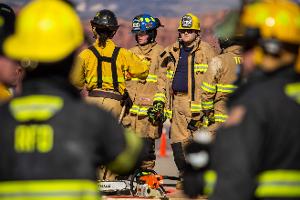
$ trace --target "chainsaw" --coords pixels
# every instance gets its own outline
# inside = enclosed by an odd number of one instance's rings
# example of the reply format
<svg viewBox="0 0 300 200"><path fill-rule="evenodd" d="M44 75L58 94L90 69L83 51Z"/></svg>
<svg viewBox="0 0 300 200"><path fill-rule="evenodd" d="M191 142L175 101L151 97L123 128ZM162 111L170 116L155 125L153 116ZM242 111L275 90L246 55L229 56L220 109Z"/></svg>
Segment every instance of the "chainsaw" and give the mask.
<svg viewBox="0 0 300 200"><path fill-rule="evenodd" d="M167 193L164 187L163 180L167 179L172 180L179 180L179 177L168 176L164 176L157 174L154 170L146 169L138 169L129 177L126 178L128 179L110 181L104 180L99 181L99 189L103 195L130 195L138 197L155 197L166 198Z"/></svg>

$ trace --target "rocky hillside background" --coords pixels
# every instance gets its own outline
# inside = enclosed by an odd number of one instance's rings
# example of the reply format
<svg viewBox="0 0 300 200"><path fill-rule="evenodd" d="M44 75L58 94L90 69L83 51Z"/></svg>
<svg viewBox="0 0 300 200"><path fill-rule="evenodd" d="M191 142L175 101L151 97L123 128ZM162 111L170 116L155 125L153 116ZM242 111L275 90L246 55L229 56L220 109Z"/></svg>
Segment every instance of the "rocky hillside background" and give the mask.
<svg viewBox="0 0 300 200"><path fill-rule="evenodd" d="M189 12L191 12L199 17L201 21L201 32L203 40L207 41L216 47L216 41L212 34L214 25L221 21L224 15L227 10L238 8L240 0L68 0L73 3L82 20L85 30L90 41L93 41L92 35L90 29L89 21L95 14L98 10L105 9L109 9L115 12L121 25L114 39L116 43L120 46L128 48L133 46L135 43L134 36L130 33L131 19L138 14L147 13L160 18L165 27L158 30L157 42L164 46L166 46L174 42L178 36L177 29L179 20L181 16ZM13 7L16 12L26 3L30 0L0 0L2 3L6 3Z"/></svg>
<svg viewBox="0 0 300 200"><path fill-rule="evenodd" d="M215 38L213 35L213 28L219 21L223 21L222 20L227 11L223 10L222 11L214 12L209 14L201 15L198 14L201 22L201 35L203 40L208 42L215 47L218 48L218 46ZM177 30L180 17L160 17L161 22L165 26L158 29L157 42L163 46L167 46L172 43L176 41L178 34ZM128 48L135 45L135 41L134 36L131 32L131 21L124 19L119 19L119 24L121 25L117 33L114 38L114 40L119 46ZM84 23L85 30L88 36L90 41L93 41L92 36L89 20L85 20Z"/></svg>

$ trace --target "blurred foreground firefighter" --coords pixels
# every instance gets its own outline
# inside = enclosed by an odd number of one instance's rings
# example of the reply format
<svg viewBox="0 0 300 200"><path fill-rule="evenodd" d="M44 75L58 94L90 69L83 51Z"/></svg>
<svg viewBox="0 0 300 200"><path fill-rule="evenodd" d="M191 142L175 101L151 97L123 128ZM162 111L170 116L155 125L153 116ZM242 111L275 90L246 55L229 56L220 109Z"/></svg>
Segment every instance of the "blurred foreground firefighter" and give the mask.
<svg viewBox="0 0 300 200"><path fill-rule="evenodd" d="M155 18L148 14L142 14L133 18L132 23L132 33L134 34L137 45L129 50L141 57L148 59L151 63L148 76L146 80L142 80L138 78L133 78L126 82L126 87L133 102L133 105L123 123L126 127L128 126L142 138L144 139L149 149L148 153L141 167L148 169L153 169L155 165L155 139L159 138L162 130L162 123L156 126L150 123L148 119L147 111L153 103L153 98L157 91L157 78L159 70L159 56L163 50L163 47L156 43L157 30L161 25L159 19Z"/></svg>
<svg viewBox="0 0 300 200"><path fill-rule="evenodd" d="M149 61L140 58L131 52L123 48L117 47L112 40L119 27L117 19L114 13L109 10L100 10L91 21L91 26L96 40L94 44L80 53L76 64L71 76L72 83L78 88L88 91L87 101L95 104L113 113L117 118L121 113L123 104L131 104L125 86L125 79L135 78L146 79L149 71Z"/></svg>
<svg viewBox="0 0 300 200"><path fill-rule="evenodd" d="M9 58L8 58L3 54L2 45L4 39L8 36L13 33L14 29L15 18L15 14L12 8L5 4L0 3L0 46L1 44L0 53L0 102L4 102L10 98L15 94L14 90L17 85L22 72L22 70L18 64L13 60Z"/></svg>
<svg viewBox="0 0 300 200"><path fill-rule="evenodd" d="M197 16L190 13L188 13L181 18L178 29L179 35L179 40L165 49L160 56L160 76L158 82L158 91L155 95L153 105L148 111L149 118L152 123L162 123L165 119L164 115L172 119L171 124L171 131L170 135L171 139L171 146L173 151L175 163L179 171L180 176L184 169L185 165L185 158L183 148L192 138L192 132L187 127L192 118L200 115L201 106L200 101L200 85L202 81L203 75L206 71L208 67L208 63L215 54L214 49L207 43L201 40L200 35L200 22ZM178 181L177 188L181 188L181 182ZM166 110L164 114L164 109Z"/></svg>
<svg viewBox="0 0 300 200"><path fill-rule="evenodd" d="M300 148L299 144L300 134L299 116L300 112L300 74L295 69L297 57L299 53L300 37L300 9L298 5L286 0L269 0L247 5L242 13L241 22L245 29L245 35L257 36L258 45L253 48L256 66L264 73L260 81L246 88L237 98L229 99L229 116L223 127L217 132L216 139L211 150L211 170L203 174L204 164L196 171L197 165L193 164L195 173L188 178L185 185L186 192L191 196L196 196L197 191L209 194L211 200L224 199L236 200L245 199L300 199ZM189 156L199 154L199 145L198 152L190 148ZM201 188L201 180L200 175L204 175L205 187ZM189 183L193 182L195 186L191 188ZM207 164L209 159L206 155ZM196 177L193 181L191 177Z"/></svg>
<svg viewBox="0 0 300 200"><path fill-rule="evenodd" d="M201 87L202 91L201 95L201 99L202 111L204 115L202 119L203 119L201 124L204 124L208 122L208 129L211 133L211 134L215 135L215 132L220 125L225 122L227 118L226 103L229 95L234 92L237 86L233 84L237 79L239 70L240 72L241 62L241 47L240 45L241 41L239 33L234 35L230 33L231 28L222 27L227 24L224 23L216 27L215 31L215 35L218 37L221 50L222 50L221 54L213 58L209 64L207 71L204 75L203 80ZM224 21L225 22L234 25L236 24L230 22L236 17L235 13L229 13Z"/></svg>
<svg viewBox="0 0 300 200"><path fill-rule="evenodd" d="M6 39L4 43L4 52L11 58L22 61L28 73L25 80L22 95L13 99L0 107L1 116L0 121L1 128L0 139L0 200L45 199L49 200L82 199L99 199L98 189L96 181L96 168L100 165L106 165L111 171L122 174L130 171L139 159L143 145L142 141L129 131L125 132L114 117L109 113L93 105L88 105L82 101L78 92L68 81L69 72L73 63L76 49L83 43L83 32L80 21L74 10L66 2L59 0L36 0L28 4L20 11L16 24L16 33Z"/></svg>

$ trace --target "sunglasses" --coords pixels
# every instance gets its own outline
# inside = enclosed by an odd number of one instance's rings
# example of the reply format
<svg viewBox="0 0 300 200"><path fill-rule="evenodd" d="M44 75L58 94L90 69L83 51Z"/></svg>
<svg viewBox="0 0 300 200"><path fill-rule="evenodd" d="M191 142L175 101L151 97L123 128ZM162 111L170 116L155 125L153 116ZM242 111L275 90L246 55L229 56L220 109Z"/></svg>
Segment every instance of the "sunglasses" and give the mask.
<svg viewBox="0 0 300 200"><path fill-rule="evenodd" d="M190 29L182 29L177 31L180 31L178 32L182 34L186 33L191 34L191 33L195 33L197 31Z"/></svg>

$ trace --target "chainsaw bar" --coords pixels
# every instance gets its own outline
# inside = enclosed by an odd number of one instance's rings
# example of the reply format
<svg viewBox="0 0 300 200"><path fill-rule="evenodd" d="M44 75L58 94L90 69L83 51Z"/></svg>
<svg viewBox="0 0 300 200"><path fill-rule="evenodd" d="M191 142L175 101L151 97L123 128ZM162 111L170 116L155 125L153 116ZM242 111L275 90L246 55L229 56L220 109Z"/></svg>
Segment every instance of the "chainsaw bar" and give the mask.
<svg viewBox="0 0 300 200"><path fill-rule="evenodd" d="M98 186L100 191L105 193L116 192L121 191L130 190L130 185L129 181L124 180L110 181L100 180Z"/></svg>

